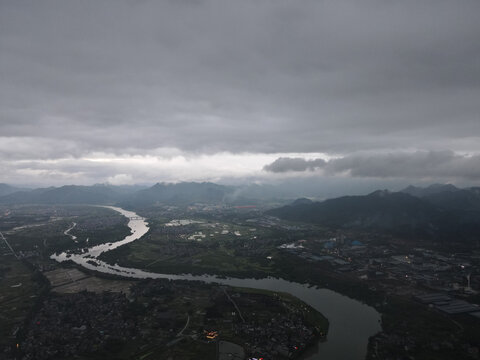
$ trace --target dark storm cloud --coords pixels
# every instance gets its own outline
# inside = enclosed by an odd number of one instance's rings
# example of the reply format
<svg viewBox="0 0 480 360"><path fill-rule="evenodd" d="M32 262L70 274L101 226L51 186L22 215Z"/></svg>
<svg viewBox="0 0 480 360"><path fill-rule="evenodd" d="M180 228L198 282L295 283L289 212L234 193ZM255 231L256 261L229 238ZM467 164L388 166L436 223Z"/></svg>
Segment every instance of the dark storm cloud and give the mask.
<svg viewBox="0 0 480 360"><path fill-rule="evenodd" d="M306 160L302 158L296 158L280 157L270 164L264 166L264 170L270 172L279 173L293 171L305 171L309 170L312 171L316 169L324 167L326 163L323 159Z"/></svg>
<svg viewBox="0 0 480 360"><path fill-rule="evenodd" d="M416 149L480 152L480 88L479 1L410 0L400 1L229 1L92 1L14 1L0 0L0 158L12 160L79 158L95 152L118 154L153 154L160 148L177 149L186 153L249 152L254 153L319 152L348 155L353 152Z"/></svg>
<svg viewBox="0 0 480 360"><path fill-rule="evenodd" d="M364 154L353 154L326 162L322 159L307 160L299 158L280 158L263 167L265 171L278 173L285 172L301 172L317 170L322 170L323 174L330 175L335 175L347 173L354 177L389 178L415 178L420 179L427 178L446 179L480 180L480 155L471 156L455 154L451 151L419 151L411 153L393 153L368 155Z"/></svg>

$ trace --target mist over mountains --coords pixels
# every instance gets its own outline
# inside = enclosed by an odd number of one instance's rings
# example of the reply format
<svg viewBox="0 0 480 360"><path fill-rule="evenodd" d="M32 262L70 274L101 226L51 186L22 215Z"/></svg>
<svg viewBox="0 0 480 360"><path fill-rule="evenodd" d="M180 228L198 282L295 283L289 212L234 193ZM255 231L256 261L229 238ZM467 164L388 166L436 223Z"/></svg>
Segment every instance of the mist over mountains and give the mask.
<svg viewBox="0 0 480 360"><path fill-rule="evenodd" d="M455 210L476 211L480 211L480 187L474 187L463 189L458 188L450 184L446 185L435 184L425 188L421 188L410 186L401 191L404 193L419 197L430 203L445 209Z"/></svg>
<svg viewBox="0 0 480 360"><path fill-rule="evenodd" d="M92 204L96 205L103 204L119 204L132 207L147 206L158 204L174 204L183 205L195 203L206 203L210 204L233 203L237 204L246 203L255 203L261 200L271 199L278 195L273 191L266 191L270 186L255 185L240 187L228 186L207 182L198 183L194 182L182 182L180 183L158 183L150 187L137 185L128 186L124 185L120 186L100 184L90 186L68 185L57 187L40 188L31 190L18 189L4 184L0 189L5 188L5 192L0 197L0 203L7 204Z"/></svg>
<svg viewBox="0 0 480 360"><path fill-rule="evenodd" d="M158 203L181 204L188 204L198 202L214 204L225 203L257 203L274 200L292 201L297 199L292 205L309 205L315 203L311 200L320 199L326 194L321 194L322 189L318 189L313 186L307 189L300 182L295 189L295 184L267 184L225 185L208 182L180 182L178 183L158 183L152 186L142 185L123 185L97 184L89 186L75 185L29 189L21 188L5 184L0 184L0 203L7 204L29 203L50 204L102 204L129 203L135 206L144 206ZM448 209L475 210L480 210L480 188L474 187L461 189L451 185L434 184L427 187L418 187L410 185L397 193L385 190L372 192L366 197L362 195L354 196L329 196L325 203L345 198L356 199L372 199L373 194L382 194L396 197L396 202L401 200L399 193L420 199L426 203Z"/></svg>
<svg viewBox="0 0 480 360"><path fill-rule="evenodd" d="M299 184L281 184L277 185L252 183L243 185L225 185L208 182L181 182L179 183L158 183L152 186L98 184L89 186L75 185L30 189L22 189L3 184L6 190L0 197L0 203L7 204L31 203L50 204L118 204L131 207L148 206L161 203L166 204L189 204L194 203L250 205L273 200L287 202L301 196L315 195L322 191L313 185L309 188Z"/></svg>
<svg viewBox="0 0 480 360"><path fill-rule="evenodd" d="M393 234L415 238L457 239L463 241L477 241L477 235L480 231L480 188L475 187L462 189L450 184L445 185L435 184L425 187L409 186L398 192L378 190L366 195L336 197L322 201L313 201L303 196L292 202L292 198L273 185L226 186L209 182L183 182L181 183L158 183L150 187L144 186L125 186L103 185L81 186L73 185L25 190L2 184L0 188L4 195L0 196L0 204L102 204L119 205L129 208L139 208L165 204L170 205L186 205L196 203L234 205L262 204L274 207L266 213L286 220L317 224L326 227L387 231ZM274 208L276 203L289 205Z"/></svg>
<svg viewBox="0 0 480 360"><path fill-rule="evenodd" d="M16 192L20 191L23 189L9 185L8 184L0 183L0 197L3 196Z"/></svg>

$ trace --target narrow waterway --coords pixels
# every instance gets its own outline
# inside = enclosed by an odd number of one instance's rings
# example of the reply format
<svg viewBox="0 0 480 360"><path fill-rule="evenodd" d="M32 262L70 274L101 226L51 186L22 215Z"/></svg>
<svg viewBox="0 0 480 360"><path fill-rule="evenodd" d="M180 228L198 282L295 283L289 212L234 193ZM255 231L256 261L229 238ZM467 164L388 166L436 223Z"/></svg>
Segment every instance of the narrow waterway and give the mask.
<svg viewBox="0 0 480 360"><path fill-rule="evenodd" d="M122 240L117 242L98 245L87 249L82 253L66 252L52 255L51 258L61 262L70 260L88 269L133 278L165 278L175 280L198 280L208 282L214 282L228 285L286 292L291 294L302 300L316 309L329 319L330 325L327 340L312 348L304 358L310 360L360 360L365 358L369 337L381 330L380 323L380 315L374 308L330 290L319 288L275 278L253 279L221 278L209 275L195 276L187 274L181 275L162 274L149 272L143 270L107 264L97 258L100 254L141 238L149 231L148 223L142 218L133 212L116 207L108 206L112 210L116 211L130 219L128 225L133 232Z"/></svg>
<svg viewBox="0 0 480 360"><path fill-rule="evenodd" d="M64 235L69 236L73 241L78 242L76 239L78 238L74 235L70 234L70 231L74 229L77 224L74 221L72 225L72 226L68 228L68 229L64 231Z"/></svg>

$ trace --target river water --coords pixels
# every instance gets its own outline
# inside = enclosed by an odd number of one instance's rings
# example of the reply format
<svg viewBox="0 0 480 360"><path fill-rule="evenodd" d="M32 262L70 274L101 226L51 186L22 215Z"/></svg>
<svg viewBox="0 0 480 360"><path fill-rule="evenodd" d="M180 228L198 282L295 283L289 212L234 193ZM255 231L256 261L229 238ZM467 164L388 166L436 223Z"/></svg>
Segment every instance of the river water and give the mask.
<svg viewBox="0 0 480 360"><path fill-rule="evenodd" d="M318 343L303 357L307 360L359 360L365 358L368 342L368 338L381 330L380 321L380 314L373 308L333 291L275 278L253 279L221 278L209 275L195 276L189 274L177 275L153 273L138 269L108 264L96 258L102 253L111 250L140 238L148 232L149 228L146 221L133 212L116 207L108 206L112 210L116 211L130 219L128 225L133 232L121 241L94 246L81 253L66 252L52 255L51 258L60 262L71 260L88 269L110 274L133 278L165 278L175 280L198 280L208 282L214 282L228 285L286 292L291 294L302 300L322 313L330 322L327 341Z"/></svg>

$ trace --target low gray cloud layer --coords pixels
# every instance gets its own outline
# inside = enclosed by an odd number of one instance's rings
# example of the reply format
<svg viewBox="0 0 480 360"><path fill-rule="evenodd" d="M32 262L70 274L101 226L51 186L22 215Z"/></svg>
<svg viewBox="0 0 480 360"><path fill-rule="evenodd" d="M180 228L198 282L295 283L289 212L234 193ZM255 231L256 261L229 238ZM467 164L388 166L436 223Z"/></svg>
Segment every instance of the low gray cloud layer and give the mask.
<svg viewBox="0 0 480 360"><path fill-rule="evenodd" d="M415 150L480 152L480 48L478 44L480 4L478 0L451 1L441 0L413 1L356 0L304 1L234 1L212 0L190 1L111 0L97 1L34 0L16 1L0 0L0 169L4 169L0 181L20 178L21 161L45 161L86 158L95 153L106 153L121 157L138 155L170 157L172 153L213 155L220 152L265 154L288 153L323 153L345 156L361 151L377 152ZM62 160L56 171L69 171L75 179L76 169L61 169Z"/></svg>
<svg viewBox="0 0 480 360"><path fill-rule="evenodd" d="M328 161L321 159L307 160L300 158L279 158L273 162L264 166L265 171L274 173L301 172L320 170L323 175L330 175L347 174L354 177L417 179L431 178L436 179L447 179L480 180L480 155L469 156L456 154L452 151L418 151L411 153L363 154L353 154Z"/></svg>
<svg viewBox="0 0 480 360"><path fill-rule="evenodd" d="M291 171L305 171L309 170L312 171L319 168L324 168L327 163L322 159L306 160L302 158L296 158L280 157L270 164L264 165L264 170L270 172L279 173Z"/></svg>

